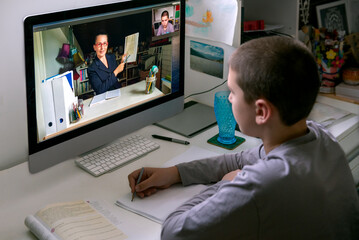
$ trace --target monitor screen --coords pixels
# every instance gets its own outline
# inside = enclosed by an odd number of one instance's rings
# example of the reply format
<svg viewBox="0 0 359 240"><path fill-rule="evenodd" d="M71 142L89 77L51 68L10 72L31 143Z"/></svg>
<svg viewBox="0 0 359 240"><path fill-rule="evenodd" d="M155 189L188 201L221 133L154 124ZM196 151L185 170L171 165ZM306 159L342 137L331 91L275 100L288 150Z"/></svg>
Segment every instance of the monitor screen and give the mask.
<svg viewBox="0 0 359 240"><path fill-rule="evenodd" d="M29 159L30 172L36 172L68 158L109 142L139 128L175 114L183 108L184 70L184 1L156 0L152 1L129 1L93 7L29 16L24 20L25 36L27 97L28 117ZM63 153L50 160L51 154L58 155L59 151ZM75 147L75 143L80 143L81 147ZM38 160L40 156L48 160ZM90 136L95 139L88 140Z"/></svg>

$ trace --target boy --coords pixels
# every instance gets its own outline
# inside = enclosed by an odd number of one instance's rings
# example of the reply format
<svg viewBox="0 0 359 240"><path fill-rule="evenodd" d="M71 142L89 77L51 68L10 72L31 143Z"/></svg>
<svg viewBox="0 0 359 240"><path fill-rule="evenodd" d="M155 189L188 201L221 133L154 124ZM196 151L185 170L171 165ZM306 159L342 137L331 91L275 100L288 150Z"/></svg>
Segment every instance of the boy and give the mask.
<svg viewBox="0 0 359 240"><path fill-rule="evenodd" d="M161 24L157 31L157 36L158 36L169 33L174 32L174 30L173 26L169 21L169 14L166 10L162 12L161 17Z"/></svg>
<svg viewBox="0 0 359 240"><path fill-rule="evenodd" d="M229 99L231 103L234 116L244 134L262 138L263 144L253 149L233 154L228 154L182 164L170 168L162 169L146 168L141 183L135 186L135 181L138 176L139 169L129 175L130 188L141 197L153 194L157 188L166 188L181 181L183 185L218 182L185 203L169 216L163 224L162 239L333 239L358 239L359 217L359 202L352 176L343 151L333 137L319 125L306 119L315 101L319 87L319 81L316 64L312 55L304 45L294 39L276 36L256 39L243 44L232 56L229 65L228 86L231 92Z"/></svg>

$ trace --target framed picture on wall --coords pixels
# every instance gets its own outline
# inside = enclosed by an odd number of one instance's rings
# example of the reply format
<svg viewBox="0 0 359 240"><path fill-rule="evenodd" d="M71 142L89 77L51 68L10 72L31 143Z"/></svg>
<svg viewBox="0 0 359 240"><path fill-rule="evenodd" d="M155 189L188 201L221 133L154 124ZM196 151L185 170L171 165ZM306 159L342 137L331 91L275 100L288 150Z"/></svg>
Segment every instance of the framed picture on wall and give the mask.
<svg viewBox="0 0 359 240"><path fill-rule="evenodd" d="M350 28L349 26L347 13L348 13L347 9L347 5L345 0L341 1L338 1L326 4L316 6L318 23L318 27L322 27L326 28L330 31L335 30L340 31L345 30L346 34L350 33Z"/></svg>

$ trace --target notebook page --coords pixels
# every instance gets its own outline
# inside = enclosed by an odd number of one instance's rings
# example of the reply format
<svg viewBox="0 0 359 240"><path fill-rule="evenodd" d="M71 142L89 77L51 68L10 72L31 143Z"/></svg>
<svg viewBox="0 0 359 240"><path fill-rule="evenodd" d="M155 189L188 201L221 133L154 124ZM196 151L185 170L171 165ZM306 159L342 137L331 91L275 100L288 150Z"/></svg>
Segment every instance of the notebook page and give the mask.
<svg viewBox="0 0 359 240"><path fill-rule="evenodd" d="M133 194L129 193L119 198L116 202L117 205L123 208L138 214L159 223L163 223L167 216L186 201L192 198L196 194L206 188L206 185L198 184L184 187L180 184L176 184L167 189L160 190L155 194L151 196L142 199L138 198L131 202L132 195ZM198 147L192 147L182 154L170 160L163 165L163 167L167 167L172 166L179 163L186 162L216 155L218 154Z"/></svg>

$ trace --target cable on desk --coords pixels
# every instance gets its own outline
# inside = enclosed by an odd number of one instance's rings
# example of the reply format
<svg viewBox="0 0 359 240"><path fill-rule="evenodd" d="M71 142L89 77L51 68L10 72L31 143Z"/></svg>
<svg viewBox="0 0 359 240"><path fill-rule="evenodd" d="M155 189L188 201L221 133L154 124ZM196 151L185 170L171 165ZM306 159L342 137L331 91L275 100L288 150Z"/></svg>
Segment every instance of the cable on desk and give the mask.
<svg viewBox="0 0 359 240"><path fill-rule="evenodd" d="M192 96L203 94L211 91L221 86L227 82L227 80L225 80L225 81L218 85L208 90L201 92L191 94L185 97L184 99L186 99Z"/></svg>

